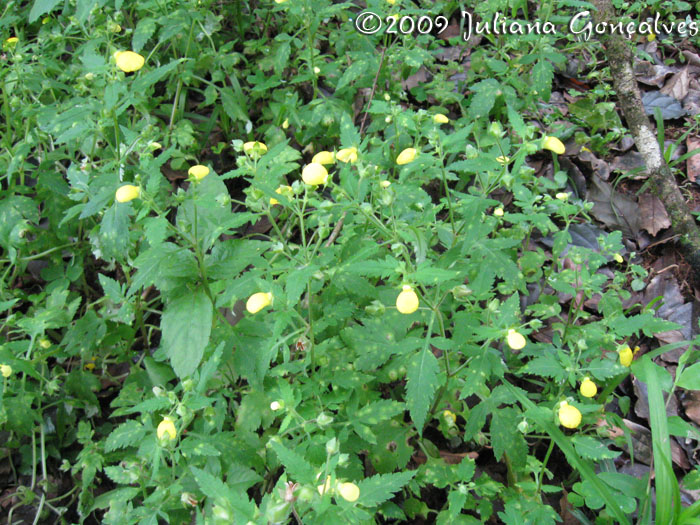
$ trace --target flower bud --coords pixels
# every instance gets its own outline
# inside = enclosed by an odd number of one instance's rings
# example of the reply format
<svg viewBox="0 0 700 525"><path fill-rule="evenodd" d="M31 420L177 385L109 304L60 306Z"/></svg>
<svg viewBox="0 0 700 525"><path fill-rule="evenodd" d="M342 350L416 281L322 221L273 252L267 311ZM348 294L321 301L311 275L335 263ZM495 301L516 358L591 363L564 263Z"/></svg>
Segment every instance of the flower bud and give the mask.
<svg viewBox="0 0 700 525"><path fill-rule="evenodd" d="M527 342L524 336L515 330L509 328L507 336L507 342L510 348L514 350L520 350L525 346Z"/></svg>
<svg viewBox="0 0 700 525"><path fill-rule="evenodd" d="M319 151L312 159L312 163L318 163L316 164L327 165L335 163L335 157L333 153L329 151Z"/></svg>
<svg viewBox="0 0 700 525"><path fill-rule="evenodd" d="M340 483L338 487L338 491L342 497L346 500L350 502L356 502L360 495L360 489L356 484L352 483Z"/></svg>
<svg viewBox="0 0 700 525"><path fill-rule="evenodd" d="M9 378L13 371L11 366L6 364L1 364L0 367L0 374L5 378Z"/></svg>
<svg viewBox="0 0 700 525"><path fill-rule="evenodd" d="M124 72L128 73L140 70L143 66L145 62L145 58L141 55L132 51L117 51L114 55L117 67Z"/></svg>
<svg viewBox="0 0 700 525"><path fill-rule="evenodd" d="M594 397L597 393L597 386L589 377L585 377L580 386L580 391L581 395L585 397L590 398Z"/></svg>
<svg viewBox="0 0 700 525"><path fill-rule="evenodd" d="M396 163L399 165L404 165L410 163L414 161L417 155L417 150L414 148L406 148L400 153L396 159Z"/></svg>
<svg viewBox="0 0 700 525"><path fill-rule="evenodd" d="M561 425L566 428L573 429L578 427L581 422L582 416L580 411L575 407L570 405L564 400L560 405L558 413L558 417Z"/></svg>
<svg viewBox="0 0 700 525"><path fill-rule="evenodd" d="M132 185L123 185L116 191L115 196L116 201L120 203L126 203L140 196L140 187Z"/></svg>
<svg viewBox="0 0 700 525"><path fill-rule="evenodd" d="M445 124L449 123L449 118L443 114L438 114L433 115L433 121L437 124Z"/></svg>
<svg viewBox="0 0 700 525"><path fill-rule="evenodd" d="M358 151L356 147L346 148L342 149L336 153L336 159L341 162L346 163L355 163L358 158Z"/></svg>
<svg viewBox="0 0 700 525"><path fill-rule="evenodd" d="M411 286L407 285L404 285L401 292L396 299L396 307L399 312L403 314L410 314L415 312L419 306L419 300L417 295Z"/></svg>
<svg viewBox="0 0 700 525"><path fill-rule="evenodd" d="M542 147L555 153L558 155L561 155L565 153L565 147L563 143L557 138L552 136L545 136L543 140Z"/></svg>
<svg viewBox="0 0 700 525"><path fill-rule="evenodd" d="M249 313L254 314L258 312L267 306L271 304L272 300L272 293L259 292L250 296L246 304L246 308Z"/></svg>
<svg viewBox="0 0 700 525"><path fill-rule="evenodd" d="M188 171L188 175L192 177L194 180L199 181L206 177L210 172L209 168L203 165L195 165L190 167Z"/></svg>
<svg viewBox="0 0 700 525"><path fill-rule="evenodd" d="M159 424L157 428L157 436L159 440L165 440L169 441L174 440L177 436L177 432L173 422L170 418L166 416Z"/></svg>
<svg viewBox="0 0 700 525"><path fill-rule="evenodd" d="M326 184L328 180L328 173L325 167L321 164L312 162L304 167L302 174L302 179L307 185L316 186Z"/></svg>

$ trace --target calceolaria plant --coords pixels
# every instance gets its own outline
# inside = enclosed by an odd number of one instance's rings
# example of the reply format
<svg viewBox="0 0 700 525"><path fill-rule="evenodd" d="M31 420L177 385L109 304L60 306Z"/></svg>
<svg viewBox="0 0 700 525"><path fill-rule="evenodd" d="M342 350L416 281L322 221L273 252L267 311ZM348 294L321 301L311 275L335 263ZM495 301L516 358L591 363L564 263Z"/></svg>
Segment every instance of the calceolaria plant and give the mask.
<svg viewBox="0 0 700 525"><path fill-rule="evenodd" d="M9 519L32 514L34 522L129 524L241 523L516 523L521 515L543 524L554 523L564 493L576 512L592 521L625 523L643 503L630 494L631 476L595 476L598 461L609 471L619 443L604 429L622 422L611 410L617 387L642 360L636 354L638 338L671 328L646 309L636 314L622 308L631 292L645 287L645 272L623 247L620 231L598 235L594 244L571 234L587 219L591 206L575 195L562 168L571 134L554 127L555 116L532 117L549 98L554 65L567 61L554 36L495 40L491 34L472 52L466 90L438 49L451 43L430 33L368 35L357 30L358 6L326 0L283 0L252 5L228 2L56 2L9 2L0 15L2 108L0 216L2 341L0 345L0 431L10 482ZM366 8L425 20L438 15L429 7L376 1ZM535 155L556 167L551 177L537 176L528 163ZM435 79L416 85L406 79L428 68ZM497 6L482 4L476 13L488 17ZM597 315L584 305L595 296Z"/></svg>

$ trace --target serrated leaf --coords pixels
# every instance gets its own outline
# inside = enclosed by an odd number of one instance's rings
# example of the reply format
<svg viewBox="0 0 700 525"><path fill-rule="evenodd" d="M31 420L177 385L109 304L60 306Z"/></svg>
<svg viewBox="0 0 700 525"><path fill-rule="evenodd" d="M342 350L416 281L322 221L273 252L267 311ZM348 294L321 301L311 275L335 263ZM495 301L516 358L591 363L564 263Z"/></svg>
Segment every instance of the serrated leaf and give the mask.
<svg viewBox="0 0 700 525"><path fill-rule="evenodd" d="M339 91L346 86L358 78L362 75L368 70L369 64L367 60L361 59L354 62L345 70L336 87L336 91Z"/></svg>
<svg viewBox="0 0 700 525"><path fill-rule="evenodd" d="M404 407L403 403L391 400L380 400L366 405L355 414L354 419L362 423L370 425L375 425L381 422L388 420L404 411Z"/></svg>
<svg viewBox="0 0 700 525"><path fill-rule="evenodd" d="M201 289L181 296L170 302L163 313L161 324L163 335L162 345L166 352L177 375L181 378L191 375L199 365L210 336L213 312L212 304L204 290Z"/></svg>
<svg viewBox="0 0 700 525"><path fill-rule="evenodd" d="M291 478L301 483L308 483L315 480L315 471L311 464L306 461L302 456L287 448L279 441L271 440L269 443L275 452Z"/></svg>
<svg viewBox="0 0 700 525"><path fill-rule="evenodd" d="M63 0L35 0L31 10L28 17L28 21L30 24L37 20L43 15L53 10L58 4L62 3Z"/></svg>
<svg viewBox="0 0 700 525"><path fill-rule="evenodd" d="M123 301L123 295L121 289L121 285L115 280L103 274L98 274L98 279L105 295L111 300L116 303Z"/></svg>
<svg viewBox="0 0 700 525"><path fill-rule="evenodd" d="M360 496L358 503L366 507L373 507L382 503L388 500L414 477L417 471L403 471L405 472L377 475L365 479L357 484L360 489Z"/></svg>
<svg viewBox="0 0 700 525"><path fill-rule="evenodd" d="M566 377L566 372L558 360L552 356L541 356L533 359L526 364L521 371L524 373L538 375L542 377L549 377L554 378L557 382L562 380Z"/></svg>
<svg viewBox="0 0 700 525"><path fill-rule="evenodd" d="M112 431L105 441L105 451L110 452L119 449L138 444L144 436L146 431L142 424L135 420L131 420L122 424Z"/></svg>
<svg viewBox="0 0 700 525"><path fill-rule="evenodd" d="M113 482L121 484L130 484L134 482L131 474L125 469L119 466L107 466L103 468L105 473Z"/></svg>
<svg viewBox="0 0 700 525"><path fill-rule="evenodd" d="M193 474L198 485L204 494L213 500L219 500L222 502L229 502L231 498L230 490L222 480L213 476L209 473L194 466L190 466L190 469Z"/></svg>
<svg viewBox="0 0 700 525"><path fill-rule="evenodd" d="M553 66L548 60L540 59L533 68L531 74L533 93L542 98L545 102L549 101L551 94L551 89L553 77Z"/></svg>
<svg viewBox="0 0 700 525"><path fill-rule="evenodd" d="M132 41L132 50L138 54L156 30L156 23L154 19L149 17L140 19L134 31Z"/></svg>
<svg viewBox="0 0 700 525"><path fill-rule="evenodd" d="M510 406L493 412L490 429L491 431L491 444L493 448L493 452L496 459L500 459L504 453L508 453L508 458L513 466L517 469L523 468L526 462L528 447L522 434L518 431L517 426L520 419L520 412Z"/></svg>
<svg viewBox="0 0 700 525"><path fill-rule="evenodd" d="M438 387L438 378L439 368L437 359L433 353L426 347L414 356L409 364L407 374L406 400L412 420L421 435L429 407L435 393Z"/></svg>

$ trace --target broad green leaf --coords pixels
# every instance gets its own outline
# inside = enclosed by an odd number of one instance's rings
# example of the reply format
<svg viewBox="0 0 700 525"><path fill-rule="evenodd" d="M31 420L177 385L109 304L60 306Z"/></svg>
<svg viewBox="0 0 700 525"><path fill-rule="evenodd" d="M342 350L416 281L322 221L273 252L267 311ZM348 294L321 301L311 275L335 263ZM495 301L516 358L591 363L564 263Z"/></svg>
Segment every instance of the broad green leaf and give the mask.
<svg viewBox="0 0 700 525"><path fill-rule="evenodd" d="M315 471L311 464L306 461L303 457L296 452L287 448L278 440L270 440L268 443L275 452L286 470L289 477L295 481L302 483L309 483L315 481Z"/></svg>
<svg viewBox="0 0 700 525"><path fill-rule="evenodd" d="M28 17L28 21L30 24L36 21L43 15L52 11L55 7L63 2L63 0L35 0L31 10Z"/></svg>
<svg viewBox="0 0 700 525"><path fill-rule="evenodd" d="M360 489L360 496L358 503L366 507L372 507L380 504L388 500L414 477L417 471L406 471L402 472L372 476L363 480L357 484Z"/></svg>
<svg viewBox="0 0 700 525"><path fill-rule="evenodd" d="M438 379L439 367L437 359L429 347L425 347L412 358L407 371L406 402L417 430L422 434L423 428L428 411L438 385Z"/></svg>
<svg viewBox="0 0 700 525"><path fill-rule="evenodd" d="M205 348L208 343L211 331L213 311L212 305L204 290L199 290L187 293L171 301L166 307L162 317L161 326L163 334L162 345L170 360L176 374L181 378L191 375L199 365Z"/></svg>
<svg viewBox="0 0 700 525"><path fill-rule="evenodd" d="M677 386L690 390L700 390L700 363L697 363L683 370L680 377L677 382Z"/></svg>
<svg viewBox="0 0 700 525"><path fill-rule="evenodd" d="M129 420L113 430L107 438L104 447L106 452L111 452L115 450L128 447L140 443L142 439L145 435L146 431L142 424L135 420Z"/></svg>
<svg viewBox="0 0 700 525"><path fill-rule="evenodd" d="M595 460L609 459L613 459L619 456L622 452L609 450L600 440L589 436L576 435L571 439L577 452L583 457Z"/></svg>
<svg viewBox="0 0 700 525"><path fill-rule="evenodd" d="M508 458L513 466L518 470L525 467L525 463L527 459L528 447L522 434L518 431L517 426L521 418L519 411L512 407L507 407L493 411L490 428L491 432L491 442L496 459L500 459L504 453L507 454Z"/></svg>

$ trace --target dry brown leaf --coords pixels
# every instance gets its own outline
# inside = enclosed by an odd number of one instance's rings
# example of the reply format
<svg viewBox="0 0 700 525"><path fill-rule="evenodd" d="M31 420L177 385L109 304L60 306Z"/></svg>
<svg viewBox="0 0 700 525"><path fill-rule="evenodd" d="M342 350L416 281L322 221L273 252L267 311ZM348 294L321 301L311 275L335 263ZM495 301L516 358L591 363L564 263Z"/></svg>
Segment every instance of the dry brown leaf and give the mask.
<svg viewBox="0 0 700 525"><path fill-rule="evenodd" d="M688 95L689 84L690 78L688 72L688 68L686 65L682 70L675 74L671 78L660 91L662 93L671 96L680 102Z"/></svg>
<svg viewBox="0 0 700 525"><path fill-rule="evenodd" d="M671 226L670 220L664 206L658 197L648 194L642 194L639 199L639 204L641 220L641 228L647 231L654 236L661 230Z"/></svg>
<svg viewBox="0 0 700 525"><path fill-rule="evenodd" d="M688 178L694 183L700 174L700 154L689 157L686 161L687 173ZM691 152L696 149L700 148L700 137L694 136L689 136L686 141L687 151Z"/></svg>
<svg viewBox="0 0 700 525"><path fill-rule="evenodd" d="M688 391L683 401L683 406L687 417L700 426L700 391Z"/></svg>

